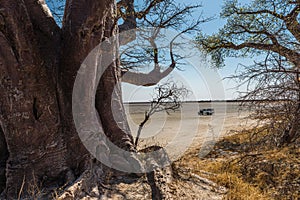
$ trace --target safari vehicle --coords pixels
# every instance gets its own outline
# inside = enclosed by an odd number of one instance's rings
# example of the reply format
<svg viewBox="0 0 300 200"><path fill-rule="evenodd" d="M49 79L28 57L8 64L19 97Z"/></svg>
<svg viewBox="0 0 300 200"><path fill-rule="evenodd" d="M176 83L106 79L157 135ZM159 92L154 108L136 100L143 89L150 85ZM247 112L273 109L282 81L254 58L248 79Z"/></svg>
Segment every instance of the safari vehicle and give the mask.
<svg viewBox="0 0 300 200"><path fill-rule="evenodd" d="M198 115L213 115L214 113L214 109L212 108L207 108L205 109L200 109L200 112L199 110Z"/></svg>

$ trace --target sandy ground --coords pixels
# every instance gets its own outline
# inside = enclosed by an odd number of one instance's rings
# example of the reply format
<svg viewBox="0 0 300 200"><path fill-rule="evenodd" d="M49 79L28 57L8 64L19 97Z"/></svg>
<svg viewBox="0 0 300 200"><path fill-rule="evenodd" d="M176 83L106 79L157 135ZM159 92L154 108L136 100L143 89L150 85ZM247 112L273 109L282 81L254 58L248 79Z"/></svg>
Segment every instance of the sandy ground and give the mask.
<svg viewBox="0 0 300 200"><path fill-rule="evenodd" d="M173 160L179 158L187 149L195 146L204 148L208 143L211 144L220 137L234 130L239 130L251 125L254 123L244 118L249 114L246 110L240 110L240 109L237 103L212 102L214 103L185 103L179 111L169 113L169 115L165 112L155 113L143 128L139 146L141 148L155 144L163 145ZM125 104L128 119L133 135L136 136L137 130L139 125L144 118L144 112L149 109L149 104ZM197 112L203 108L215 108L215 114L211 116L199 116Z"/></svg>
<svg viewBox="0 0 300 200"><path fill-rule="evenodd" d="M181 157L188 149L200 148L199 155L205 156L210 149L206 147L213 147L214 142L223 135L227 134L232 130L237 130L252 125L244 118L248 115L248 111L239 111L237 103L223 103L219 102L210 104L206 103L185 103L179 111L168 114L163 112L154 114L143 129L139 146L141 149L147 146L159 144L164 147L173 162ZM118 175L105 185L96 185L99 181L97 174L101 174L101 169L96 165L84 173L79 180L70 187L62 194L60 199L100 199L96 196L102 194L101 199L129 199L139 199L143 200L152 199L151 195L154 190L150 187L149 181L145 176L137 177ZM155 173L154 178L156 187L162 188L168 199L173 199L188 200L192 199L199 200L219 200L223 199L227 189L217 185L209 180L192 173L189 169L179 168L175 171L180 178L172 179L168 178L172 172L170 166L163 169L159 169L162 173ZM143 121L145 111L149 109L149 104L125 104L128 120L133 134L136 135L139 124ZM215 114L211 116L199 116L198 112L200 108L215 108Z"/></svg>

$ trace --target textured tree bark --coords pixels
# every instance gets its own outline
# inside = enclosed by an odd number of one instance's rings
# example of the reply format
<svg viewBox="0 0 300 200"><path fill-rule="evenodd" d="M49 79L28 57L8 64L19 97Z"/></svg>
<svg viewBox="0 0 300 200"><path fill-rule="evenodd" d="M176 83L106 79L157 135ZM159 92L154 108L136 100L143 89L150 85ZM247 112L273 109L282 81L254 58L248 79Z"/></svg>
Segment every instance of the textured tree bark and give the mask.
<svg viewBox="0 0 300 200"><path fill-rule="evenodd" d="M5 138L4 133L2 130L1 125L0 126L0 194L5 188L6 182L6 178L5 174L6 170L6 164L8 156L9 156L6 142Z"/></svg>
<svg viewBox="0 0 300 200"><path fill-rule="evenodd" d="M73 121L72 110L72 92L75 79L81 64L88 55L99 43L108 41L108 39L117 35L118 31L116 1L112 0L67 0L62 27L58 27L47 8L44 0L18 0L12 1L0 0L0 131L0 194L0 198L15 199L20 196L26 196L29 187L35 184L40 190L69 183L79 176L87 169L91 157L79 138ZM104 72L97 87L96 102L95 106L98 112L101 127L112 143L131 152L135 150L132 138L123 107L120 83L121 74L118 61L118 46L119 38L115 36L110 54L100 56L111 59L111 63L100 63L100 68ZM142 167L130 152L124 161L131 165ZM115 153L108 151L116 162L121 155L111 155Z"/></svg>
<svg viewBox="0 0 300 200"><path fill-rule="evenodd" d="M52 34L47 35L43 27L50 27L51 23L43 20L47 17L41 6L37 4L37 1L32 1L34 6L27 5L24 1L0 1L1 10L0 15L1 24L0 29L0 67L0 119L9 155L6 165L6 190L7 198L15 198L20 191L23 179L26 184L24 186L24 192L34 177L43 187L58 183L58 180L65 181L64 175L68 169L65 160L66 146L62 136L55 84L52 78L52 66L55 66L55 60L51 59L56 56L56 52L51 49L50 45L57 45L56 30L52 30ZM36 21L30 20L32 16L40 12L40 18L35 18ZM48 44L49 46L47 60L44 51ZM26 6L30 6L29 10ZM42 41L46 41L45 45Z"/></svg>
<svg viewBox="0 0 300 200"><path fill-rule="evenodd" d="M63 26L60 30L45 7L45 0L20 0L12 1L0 0L0 109L0 120L2 127L0 132L1 166L5 166L6 176L0 173L0 194L3 187L7 198L17 198L19 194L26 196L25 192L34 179L39 187L46 188L51 186L64 184L72 178L78 177L86 168L86 164L90 157L87 151L81 142L77 134L72 117L72 90L77 72L83 60L93 48L106 38L113 36L118 32L115 18L116 4L114 0L104 0L100 1L88 0L67 0ZM105 130L114 143L120 145L127 140L130 147L132 142L121 99L119 74L116 60L107 69L101 80L97 97L101 103L96 104ZM112 118L113 113L112 106L120 111L121 117L116 118L116 123ZM24 181L24 190L20 191L23 184ZM3 186L2 180L6 181ZM112 98L111 94L115 94Z"/></svg>
<svg viewBox="0 0 300 200"><path fill-rule="evenodd" d="M104 59L102 64L105 70L103 74L100 78L100 81L97 89L96 102L96 108L98 111L101 120L103 124L104 131L110 140L117 146L127 150L132 150L133 144L133 139L131 135L129 126L125 115L124 108L122 103L122 99L120 75L121 75L120 70L118 66L118 37L117 37L107 41L109 44L105 45L109 50L103 54ZM110 38L118 33L117 27L113 18L107 18L106 20L104 38ZM116 15L116 10L112 7L109 15L114 16ZM107 61L113 61L108 64Z"/></svg>
<svg viewBox="0 0 300 200"><path fill-rule="evenodd" d="M82 167L76 175L80 174L84 168L83 165L88 154L77 135L74 135L75 130L72 117L68 114L72 112L71 102L73 85L77 71L85 58L100 42L104 42L118 33L116 17L116 6L115 1L111 0L101 1L85 1L68 1L66 6L67 10L64 17L63 36L62 58L59 73L59 80L61 87L61 98L63 103L62 111L63 115L62 118L65 125L64 131L67 137L68 155L69 165L78 169L77 165ZM120 87L119 70L117 66L117 59L118 43L109 45L112 49L106 56L102 55L106 61L111 57L112 64L102 63L100 65L105 71L101 78L97 93L96 108L100 117L103 128L105 133L111 141L121 147L128 145L130 150L133 142L129 129L123 107ZM118 117L114 118L114 113L117 109ZM70 77L66 82L65 77ZM114 42L118 41L116 37Z"/></svg>

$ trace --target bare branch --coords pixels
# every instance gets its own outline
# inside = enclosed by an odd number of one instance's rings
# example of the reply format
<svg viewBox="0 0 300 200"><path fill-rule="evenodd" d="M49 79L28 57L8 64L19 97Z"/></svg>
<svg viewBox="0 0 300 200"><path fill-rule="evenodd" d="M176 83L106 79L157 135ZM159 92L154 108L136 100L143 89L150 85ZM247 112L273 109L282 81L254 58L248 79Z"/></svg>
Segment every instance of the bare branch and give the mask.
<svg viewBox="0 0 300 200"><path fill-rule="evenodd" d="M146 17L147 13L148 15L149 13L153 7L154 7L158 4L164 1L165 0L152 0L149 5L145 10L141 11L140 10L137 14L136 12L136 15L138 19L142 19Z"/></svg>
<svg viewBox="0 0 300 200"><path fill-rule="evenodd" d="M178 87L176 83L172 81L169 81L165 83L157 86L155 89L156 92L154 98L151 100L150 105L148 111L145 111L145 115L144 120L140 123L135 142L135 147L137 147L138 143L141 133L142 129L147 121L148 121L153 114L164 111L165 111L168 115L170 111L176 112L182 105L182 103L183 99L187 97L190 91L183 86Z"/></svg>
<svg viewBox="0 0 300 200"><path fill-rule="evenodd" d="M127 70L122 72L122 82L126 82L131 84L143 86L151 86L156 85L159 81L167 76L172 72L175 67L175 63L172 63L167 69L162 72L160 72L160 68L158 67L155 68L150 72L146 74L144 73L140 73L128 71Z"/></svg>
<svg viewBox="0 0 300 200"><path fill-rule="evenodd" d="M11 2L7 1L0 1L0 8L6 8L4 9L0 9L0 17L1 23L0 27L1 35L3 34L3 42L7 43L11 46L11 50L18 63L22 63L26 66L31 66L35 56L37 57L41 55L31 55L29 50L36 50L39 48L33 25L27 9L26 4L22 1L15 1ZM43 19L43 15L39 17Z"/></svg>
<svg viewBox="0 0 300 200"><path fill-rule="evenodd" d="M236 13L240 15L250 15L265 14L269 14L279 19L284 20L285 18L285 16L281 14L277 13L274 11L266 10L268 9L262 9L264 10L250 11L237 11Z"/></svg>
<svg viewBox="0 0 300 200"><path fill-rule="evenodd" d="M249 48L267 51L272 51L284 56L297 66L299 66L300 60L300 53L285 47L278 44L266 44L262 43L246 42L239 44L235 44L232 42L228 42L224 41L219 43L207 43L203 41L198 41L204 46L211 51L223 48L225 49L229 49L240 50L245 48Z"/></svg>
<svg viewBox="0 0 300 200"><path fill-rule="evenodd" d="M123 19L123 23L120 25L119 26L119 32L122 33L119 40L121 45L124 45L134 40L136 36L135 35L135 30L137 27L136 16L134 6L134 0L122 0L117 4L118 14L118 18L122 18ZM123 13L122 8L125 8L125 13ZM123 33L123 32L128 31L127 33Z"/></svg>
<svg viewBox="0 0 300 200"><path fill-rule="evenodd" d="M36 27L35 31L37 29L41 31L49 37L52 37L60 29L56 23L50 11L45 2L45 0L24 0L28 13L33 24Z"/></svg>
<svg viewBox="0 0 300 200"><path fill-rule="evenodd" d="M135 30L137 27L137 20L145 18L146 16L151 10L153 7L165 0L155 0L151 1L147 8L145 10L137 12L136 11L134 7L134 0L122 0L117 3L118 19L121 18L123 19L123 23L119 26L119 32L125 34L121 34L120 43L122 45L128 44L130 42L134 40L135 40L136 35L135 34ZM123 13L122 9L126 10ZM125 33L123 32L128 31Z"/></svg>
<svg viewBox="0 0 300 200"><path fill-rule="evenodd" d="M270 52L274 52L288 59L291 64L299 68L300 64L300 57L299 47L300 37L299 12L300 6L297 1L294 6L287 1L258 1L250 5L238 6L236 1L228 1L223 10L222 17L227 18L227 23L218 33L211 36L204 36L199 33L198 41L206 51L210 53L215 64L218 66L224 65L224 57L244 57L248 55L252 56L256 54L264 54Z"/></svg>
<svg viewBox="0 0 300 200"><path fill-rule="evenodd" d="M269 53L264 61L258 62L251 66L244 66L242 71L231 77L235 79L242 84L247 84L247 90L245 93L241 93L240 100L243 100L245 106L246 106L253 112L249 117L264 123L264 129L271 132L276 143L280 144L284 142L291 142L298 137L299 123L300 99L300 82L299 78L300 70L291 68L287 62L279 56L273 53Z"/></svg>
<svg viewBox="0 0 300 200"><path fill-rule="evenodd" d="M300 40L300 25L297 19L297 16L299 16L300 10L300 4L296 3L298 4L291 10L291 12L286 15L281 14L276 12L274 7L274 11L266 9L264 9L253 11L243 11L235 7L235 10L236 14L243 16L244 15L256 15L269 14L285 22L286 25L288 29L294 36L299 42Z"/></svg>

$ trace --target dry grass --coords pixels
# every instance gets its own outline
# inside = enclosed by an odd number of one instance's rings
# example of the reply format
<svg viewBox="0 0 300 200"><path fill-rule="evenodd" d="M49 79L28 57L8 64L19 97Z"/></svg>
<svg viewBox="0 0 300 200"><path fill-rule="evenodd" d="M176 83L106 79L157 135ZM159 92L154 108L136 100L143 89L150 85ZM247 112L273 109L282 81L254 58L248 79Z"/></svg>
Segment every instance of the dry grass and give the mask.
<svg viewBox="0 0 300 200"><path fill-rule="evenodd" d="M43 190L41 185L37 182L34 172L32 174L32 179L30 182L26 182L26 180L25 175L24 175L21 186L18 193L18 200L22 199L27 200L25 199L36 200L43 199L47 193Z"/></svg>
<svg viewBox="0 0 300 200"><path fill-rule="evenodd" d="M300 177L300 158L299 160L300 150L299 145L295 144L283 148L279 148L274 145L268 146L262 142L268 136L263 131L261 135L255 135L255 137L248 132L228 136L217 143L213 151L205 158L199 158L196 151L190 152L183 158L176 163L180 167L189 169L194 173L207 178L227 188L228 190L225 199L238 200L244 200L293 199L300 199L299 185Z"/></svg>
<svg viewBox="0 0 300 200"><path fill-rule="evenodd" d="M226 187L228 191L224 199L239 200L266 200L271 199L268 194L261 191L258 187L248 183L241 178L242 177L240 171L239 166L234 164L228 165L228 161L224 159L200 159L196 157L195 158L191 158L187 160L181 160L180 163L182 167L188 167L194 173L206 177L220 185Z"/></svg>

